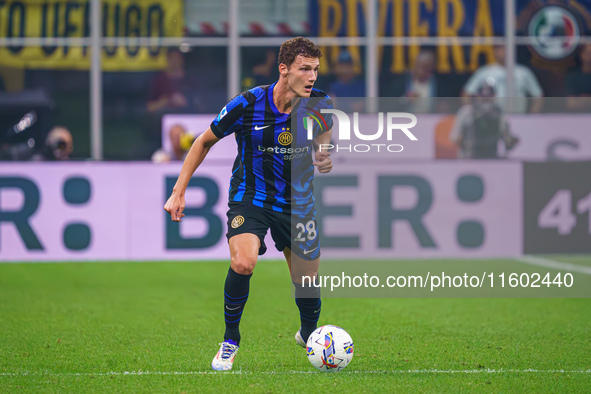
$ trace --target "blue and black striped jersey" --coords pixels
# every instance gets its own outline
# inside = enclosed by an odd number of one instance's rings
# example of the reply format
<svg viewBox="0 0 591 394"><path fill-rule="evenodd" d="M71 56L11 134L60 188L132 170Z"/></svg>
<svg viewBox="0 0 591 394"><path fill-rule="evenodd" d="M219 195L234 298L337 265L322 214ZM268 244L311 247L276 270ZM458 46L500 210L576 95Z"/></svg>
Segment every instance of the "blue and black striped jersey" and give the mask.
<svg viewBox="0 0 591 394"><path fill-rule="evenodd" d="M320 109L332 109L332 102L329 96L314 88L309 99L301 99L292 109L290 114L280 113L273 101L274 84L256 87L237 96L226 105L211 125L211 130L219 139L234 133L237 143L238 152L232 171L229 194L229 202L247 202L263 208L285 213L306 214L312 209L314 204L312 180L314 175L312 142L304 126L304 119L311 113L319 114ZM323 116L323 121L314 124L313 137L332 128L332 119L330 114Z"/></svg>

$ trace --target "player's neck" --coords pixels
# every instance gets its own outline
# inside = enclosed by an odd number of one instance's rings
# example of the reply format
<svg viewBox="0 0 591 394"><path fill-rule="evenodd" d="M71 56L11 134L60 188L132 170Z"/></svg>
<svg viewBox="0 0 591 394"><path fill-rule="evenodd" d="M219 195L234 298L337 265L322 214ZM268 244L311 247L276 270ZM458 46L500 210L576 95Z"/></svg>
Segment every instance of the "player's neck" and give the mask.
<svg viewBox="0 0 591 394"><path fill-rule="evenodd" d="M292 99L297 98L296 94L294 93L284 81L281 77L274 87L273 92L273 101L279 112L284 113L291 113L292 105Z"/></svg>

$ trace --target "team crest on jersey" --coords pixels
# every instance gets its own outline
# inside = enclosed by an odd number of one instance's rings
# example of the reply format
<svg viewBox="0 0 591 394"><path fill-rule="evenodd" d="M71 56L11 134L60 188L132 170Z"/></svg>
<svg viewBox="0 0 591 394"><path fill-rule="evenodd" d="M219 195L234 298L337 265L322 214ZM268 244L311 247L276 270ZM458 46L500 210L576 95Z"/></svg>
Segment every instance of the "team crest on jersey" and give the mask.
<svg viewBox="0 0 591 394"><path fill-rule="evenodd" d="M241 226L244 222L245 220L243 216L239 215L232 220L231 225L232 228L237 228Z"/></svg>
<svg viewBox="0 0 591 394"><path fill-rule="evenodd" d="M284 131L286 132L282 132L278 137L278 143L284 146L290 145L292 141L292 136L290 132L288 131Z"/></svg>

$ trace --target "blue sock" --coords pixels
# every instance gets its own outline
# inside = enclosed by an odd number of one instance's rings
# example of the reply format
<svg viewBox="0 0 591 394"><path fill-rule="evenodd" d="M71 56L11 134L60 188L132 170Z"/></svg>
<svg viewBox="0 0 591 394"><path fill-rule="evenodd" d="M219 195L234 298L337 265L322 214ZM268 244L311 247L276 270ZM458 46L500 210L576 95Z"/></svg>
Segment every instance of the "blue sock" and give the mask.
<svg viewBox="0 0 591 394"><path fill-rule="evenodd" d="M243 310L249 295L249 284L252 274L248 275L238 274L230 268L226 278L224 290L224 304L225 328L224 340L233 340L238 346L241 338L239 330L239 326Z"/></svg>
<svg viewBox="0 0 591 394"><path fill-rule="evenodd" d="M300 331L303 341L307 342L308 338L313 331L317 328L317 322L318 322L321 310L321 298L296 298L295 301L299 309L300 313L301 327Z"/></svg>

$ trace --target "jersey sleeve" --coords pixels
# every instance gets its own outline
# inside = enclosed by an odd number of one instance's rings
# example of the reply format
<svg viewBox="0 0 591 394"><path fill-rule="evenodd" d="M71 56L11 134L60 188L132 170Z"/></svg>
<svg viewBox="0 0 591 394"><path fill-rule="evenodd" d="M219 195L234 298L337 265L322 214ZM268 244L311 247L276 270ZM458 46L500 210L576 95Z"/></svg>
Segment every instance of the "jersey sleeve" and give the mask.
<svg viewBox="0 0 591 394"><path fill-rule="evenodd" d="M333 125L333 120L332 118L333 114L328 113L330 114L324 114L324 118L326 122L326 128L319 128L318 133L319 134L321 134L332 129ZM325 109L333 109L334 107L333 103L331 98L327 95L324 101Z"/></svg>
<svg viewBox="0 0 591 394"><path fill-rule="evenodd" d="M332 114L330 113L322 113L321 110L324 109L333 109L334 107L333 102L329 95L323 92L318 90L314 90L315 96L312 97L311 96L307 104L313 108L313 112L317 114L321 114L321 118L319 122L314 122L314 136L321 134L328 131L332 129L333 125Z"/></svg>
<svg viewBox="0 0 591 394"><path fill-rule="evenodd" d="M225 106L222 109L218 115L213 121L210 126L213 133L220 139L229 135L241 129L243 120L243 116L245 112L245 109L249 104L248 96L249 92L245 92L235 97Z"/></svg>

